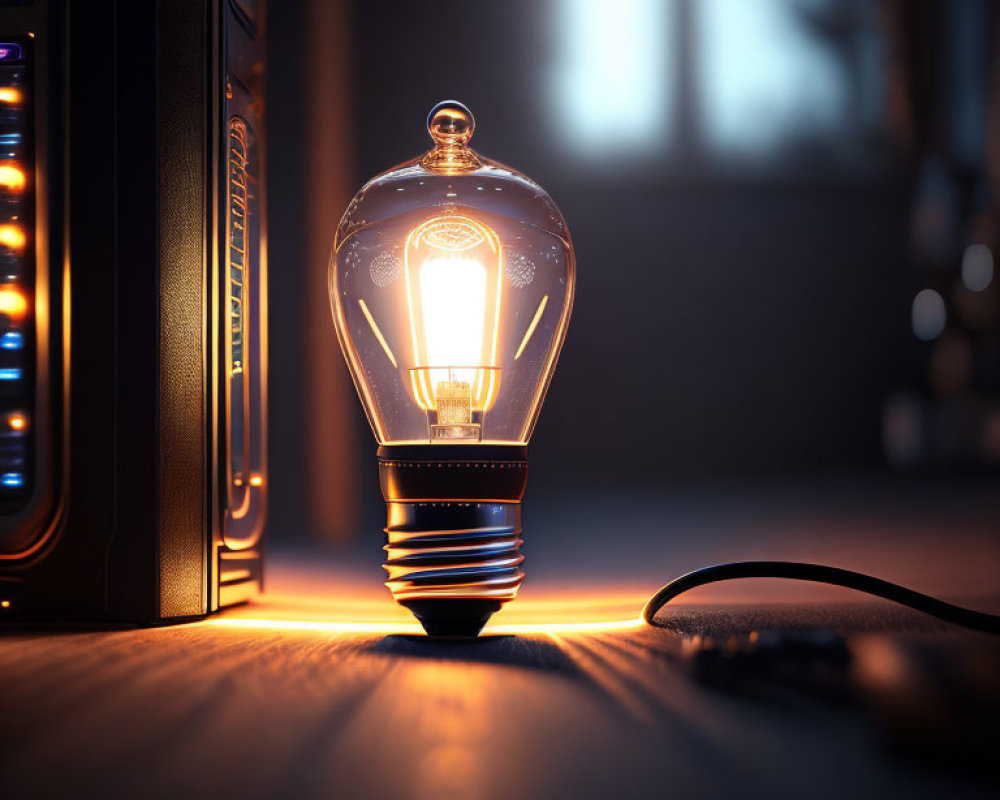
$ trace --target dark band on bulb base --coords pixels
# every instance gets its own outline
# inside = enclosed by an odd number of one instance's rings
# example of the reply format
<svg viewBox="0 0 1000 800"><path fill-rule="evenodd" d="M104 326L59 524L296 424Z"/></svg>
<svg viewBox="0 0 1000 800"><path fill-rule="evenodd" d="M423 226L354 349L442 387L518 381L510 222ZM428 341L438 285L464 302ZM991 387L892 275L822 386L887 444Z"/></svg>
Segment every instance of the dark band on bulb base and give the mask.
<svg viewBox="0 0 1000 800"><path fill-rule="evenodd" d="M527 479L526 447L513 445L433 445L383 445L378 451L381 488L387 503L387 585L398 603L411 610L430 636L476 636L494 612L515 596L522 581L521 528L520 505Z"/></svg>

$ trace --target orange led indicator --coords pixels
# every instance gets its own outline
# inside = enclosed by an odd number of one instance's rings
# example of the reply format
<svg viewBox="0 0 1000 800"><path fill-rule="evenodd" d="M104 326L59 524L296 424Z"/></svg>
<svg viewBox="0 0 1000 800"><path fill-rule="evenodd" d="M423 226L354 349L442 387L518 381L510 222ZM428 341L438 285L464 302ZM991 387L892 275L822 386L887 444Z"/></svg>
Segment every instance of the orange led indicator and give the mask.
<svg viewBox="0 0 1000 800"><path fill-rule="evenodd" d="M19 167L8 164L0 165L0 187L10 191L19 191L23 190L26 184L26 177L24 171Z"/></svg>
<svg viewBox="0 0 1000 800"><path fill-rule="evenodd" d="M11 104L18 104L21 102L22 98L21 92L17 89L12 87L0 87L0 102Z"/></svg>
<svg viewBox="0 0 1000 800"><path fill-rule="evenodd" d="M8 415L7 418L7 423L10 428L15 431L24 431L27 427L27 417L22 413L16 412Z"/></svg>
<svg viewBox="0 0 1000 800"><path fill-rule="evenodd" d="M4 314L8 316L18 318L24 316L28 310L28 302L24 295L20 289L11 285L0 285L0 314Z"/></svg>
<svg viewBox="0 0 1000 800"><path fill-rule="evenodd" d="M9 285L0 285L0 313L14 318L19 318L24 316L28 310L28 302L21 290L16 287Z"/></svg>
<svg viewBox="0 0 1000 800"><path fill-rule="evenodd" d="M10 608L11 604L12 603L8 600L4 600L0 601L0 607L4 608L5 609Z"/></svg>
<svg viewBox="0 0 1000 800"><path fill-rule="evenodd" d="M258 487L263 485L263 477L258 474L254 474L250 476L249 482L251 486Z"/></svg>
<svg viewBox="0 0 1000 800"><path fill-rule="evenodd" d="M15 225L0 225L0 244L4 245L15 250L22 250L26 243L26 238L22 229Z"/></svg>

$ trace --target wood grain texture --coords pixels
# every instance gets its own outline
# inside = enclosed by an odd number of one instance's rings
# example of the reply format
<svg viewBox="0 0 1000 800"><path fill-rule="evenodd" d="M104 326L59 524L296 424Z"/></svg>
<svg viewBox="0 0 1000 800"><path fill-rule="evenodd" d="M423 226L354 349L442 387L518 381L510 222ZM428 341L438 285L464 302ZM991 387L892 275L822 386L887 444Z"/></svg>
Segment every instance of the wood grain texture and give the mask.
<svg viewBox="0 0 1000 800"><path fill-rule="evenodd" d="M201 623L147 630L0 632L0 798L387 798L526 799L708 797L883 798L996 797L997 780L948 761L936 745L978 736L950 706L985 710L991 745L1000 708L1000 660L995 642L838 589L762 582L705 588L664 611L674 629L554 632L553 622L629 620L659 583L689 568L728 558L801 558L862 569L954 600L997 593L996 491L986 485L982 491L873 498L863 504L837 489L802 499L788 492L739 498L689 494L600 508L593 501L531 506L529 578L522 595L490 624L536 624L535 633L493 634L465 644L401 635L414 624L382 587L380 539L372 535L358 554L287 553L269 561L268 592L260 601ZM854 678L820 647L820 658L763 663L764 671L722 672L723 680L705 681L685 654L695 642L775 629L832 631L863 642L889 686L854 689ZM896 688L896 708L923 713L944 707L943 721L895 716L921 743L887 738ZM908 690L913 674L927 668L926 687ZM336 629L347 624L368 625L368 633ZM925 661L904 658L930 648ZM966 687L955 676L981 676Z"/></svg>
<svg viewBox="0 0 1000 800"><path fill-rule="evenodd" d="M989 787L969 777L890 758L865 716L855 709L806 700L789 705L701 687L678 660L679 635L645 628L625 633L488 637L463 644L413 636L230 628L200 623L153 630L9 633L0 638L0 776L5 797L264 797L481 798L796 796L924 797L989 795Z"/></svg>

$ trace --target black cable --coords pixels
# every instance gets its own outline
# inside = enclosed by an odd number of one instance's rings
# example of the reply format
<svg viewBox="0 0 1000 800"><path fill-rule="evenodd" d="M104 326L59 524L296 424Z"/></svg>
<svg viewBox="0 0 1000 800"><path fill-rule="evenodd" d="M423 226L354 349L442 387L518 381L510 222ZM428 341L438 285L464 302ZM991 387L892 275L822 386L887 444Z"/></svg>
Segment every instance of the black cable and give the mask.
<svg viewBox="0 0 1000 800"><path fill-rule="evenodd" d="M957 625L985 633L1000 634L1000 616L961 607L884 580L849 570L816 564L776 561L748 561L714 565L698 569L672 580L655 593L643 610L643 620L655 627L668 627L655 621L656 613L673 598L694 588L716 582L736 579L755 578L793 579L841 586L874 595Z"/></svg>

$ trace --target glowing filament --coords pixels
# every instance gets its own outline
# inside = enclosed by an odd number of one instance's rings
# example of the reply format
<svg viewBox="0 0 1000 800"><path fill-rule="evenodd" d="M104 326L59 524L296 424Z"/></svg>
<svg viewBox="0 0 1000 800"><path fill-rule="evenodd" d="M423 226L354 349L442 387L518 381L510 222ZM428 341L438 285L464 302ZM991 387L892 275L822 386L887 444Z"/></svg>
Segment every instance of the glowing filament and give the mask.
<svg viewBox="0 0 1000 800"><path fill-rule="evenodd" d="M500 372L497 366L498 329L502 287L502 254L498 237L492 229L468 217L446 215L430 219L411 231L406 242L404 266L406 277L413 355L413 368L410 373L413 396L423 410L438 412L438 424L464 426L471 424L473 412L485 412L493 403L499 388ZM464 430L460 436L467 437L470 431Z"/></svg>
<svg viewBox="0 0 1000 800"><path fill-rule="evenodd" d="M424 345L428 365L434 367L476 367L481 365L484 328L487 278L485 267L476 260L468 258L429 258L419 268L420 293L422 301ZM447 371L433 369L432 374L435 383L446 379Z"/></svg>

